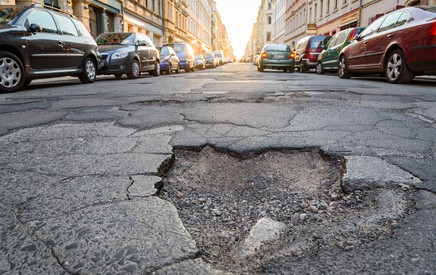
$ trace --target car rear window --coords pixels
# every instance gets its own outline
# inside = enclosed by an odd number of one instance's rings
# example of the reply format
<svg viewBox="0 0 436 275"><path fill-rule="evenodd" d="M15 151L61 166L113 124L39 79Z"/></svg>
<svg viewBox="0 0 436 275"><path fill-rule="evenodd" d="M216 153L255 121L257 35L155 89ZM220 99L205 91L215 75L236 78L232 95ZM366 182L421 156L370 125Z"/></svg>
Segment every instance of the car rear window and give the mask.
<svg viewBox="0 0 436 275"><path fill-rule="evenodd" d="M174 44L173 49L174 49L176 53L185 52L186 52L186 46L183 44Z"/></svg>
<svg viewBox="0 0 436 275"><path fill-rule="evenodd" d="M165 55L169 55L170 54L168 48L169 47L162 47L160 51L161 54Z"/></svg>
<svg viewBox="0 0 436 275"><path fill-rule="evenodd" d="M310 48L322 48L328 41L330 37L320 36L315 36L310 39Z"/></svg>
<svg viewBox="0 0 436 275"><path fill-rule="evenodd" d="M291 51L289 47L290 46L284 45L266 45L265 47L265 51Z"/></svg>

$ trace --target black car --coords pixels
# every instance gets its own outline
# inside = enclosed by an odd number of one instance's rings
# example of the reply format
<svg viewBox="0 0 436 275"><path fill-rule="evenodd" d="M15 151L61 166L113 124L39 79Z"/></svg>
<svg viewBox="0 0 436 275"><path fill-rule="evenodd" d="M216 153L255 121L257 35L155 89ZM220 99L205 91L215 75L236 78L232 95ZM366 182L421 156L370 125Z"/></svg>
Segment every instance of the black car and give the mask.
<svg viewBox="0 0 436 275"><path fill-rule="evenodd" d="M97 43L99 51L102 55L103 65L97 74L114 74L116 78L121 78L123 74L127 74L128 78L133 79L138 78L141 72L148 72L155 76L160 76L160 69L159 52L149 37L142 33L128 32L113 32L111 33L102 33L95 39Z"/></svg>
<svg viewBox="0 0 436 275"><path fill-rule="evenodd" d="M40 5L36 4L28 7L16 7L0 8L0 92L14 92L29 84L33 79L64 76L77 76L84 83L94 82L99 62L99 55L96 44L92 37L81 22L71 15L58 12L44 8Z"/></svg>

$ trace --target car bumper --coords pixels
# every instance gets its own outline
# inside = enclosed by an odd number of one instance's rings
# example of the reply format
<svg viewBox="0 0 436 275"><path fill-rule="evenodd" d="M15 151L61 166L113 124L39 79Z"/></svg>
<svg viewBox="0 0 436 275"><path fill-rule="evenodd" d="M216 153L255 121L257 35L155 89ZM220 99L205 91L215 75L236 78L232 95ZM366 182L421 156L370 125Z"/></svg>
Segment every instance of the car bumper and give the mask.
<svg viewBox="0 0 436 275"><path fill-rule="evenodd" d="M292 60L281 60L265 59L261 59L263 60L259 60L259 66L261 66L265 68L278 69L291 68L295 66L295 62Z"/></svg>
<svg viewBox="0 0 436 275"><path fill-rule="evenodd" d="M125 58L121 59L110 60L104 59L106 60L101 60L101 66L99 70L98 69L98 74L107 74L122 73L126 73L130 72L131 64L132 63Z"/></svg>
<svg viewBox="0 0 436 275"><path fill-rule="evenodd" d="M162 63L164 62L160 62L160 69L164 71L168 70L169 68L169 63L168 62Z"/></svg>
<svg viewBox="0 0 436 275"><path fill-rule="evenodd" d="M183 60L179 62L179 65L180 69L186 69L190 68L189 62L187 61L183 61Z"/></svg>

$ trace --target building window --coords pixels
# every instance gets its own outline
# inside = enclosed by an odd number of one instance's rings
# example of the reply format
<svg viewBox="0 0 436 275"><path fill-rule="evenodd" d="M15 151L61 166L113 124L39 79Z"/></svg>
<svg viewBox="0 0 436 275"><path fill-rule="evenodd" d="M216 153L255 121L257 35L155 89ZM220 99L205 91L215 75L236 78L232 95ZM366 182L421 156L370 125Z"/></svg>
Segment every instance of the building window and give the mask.
<svg viewBox="0 0 436 275"><path fill-rule="evenodd" d="M272 7L270 1L268 4L268 10L271 10Z"/></svg>
<svg viewBox="0 0 436 275"><path fill-rule="evenodd" d="M59 5L58 0L44 0L44 4L48 6L59 8Z"/></svg>
<svg viewBox="0 0 436 275"><path fill-rule="evenodd" d="M269 32L268 31L266 39L267 41L271 41L271 33Z"/></svg>
<svg viewBox="0 0 436 275"><path fill-rule="evenodd" d="M269 26L272 22L271 16L268 16L267 19L267 23Z"/></svg>

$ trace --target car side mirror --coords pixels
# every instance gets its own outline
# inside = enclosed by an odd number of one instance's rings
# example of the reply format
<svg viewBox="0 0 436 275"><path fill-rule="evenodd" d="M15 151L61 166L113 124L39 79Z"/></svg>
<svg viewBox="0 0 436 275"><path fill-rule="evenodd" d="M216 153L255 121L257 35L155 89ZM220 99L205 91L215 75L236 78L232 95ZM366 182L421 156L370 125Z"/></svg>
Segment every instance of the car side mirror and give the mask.
<svg viewBox="0 0 436 275"><path fill-rule="evenodd" d="M42 26L41 28L38 24L32 23L29 28L29 31L33 33L40 32L42 31Z"/></svg>
<svg viewBox="0 0 436 275"><path fill-rule="evenodd" d="M361 38L360 34L359 34L355 36L354 36L353 40L359 41Z"/></svg>

